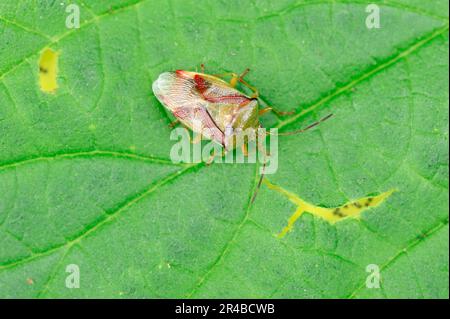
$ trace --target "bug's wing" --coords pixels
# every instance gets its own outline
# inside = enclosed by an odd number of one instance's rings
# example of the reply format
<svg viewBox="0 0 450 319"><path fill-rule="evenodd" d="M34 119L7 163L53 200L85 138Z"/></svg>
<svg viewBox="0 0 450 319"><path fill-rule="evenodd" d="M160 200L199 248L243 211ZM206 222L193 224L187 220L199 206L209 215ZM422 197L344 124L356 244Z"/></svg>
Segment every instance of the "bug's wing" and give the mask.
<svg viewBox="0 0 450 319"><path fill-rule="evenodd" d="M193 78L178 71L176 72L166 72L161 74L152 86L153 92L160 102L170 111L185 125L198 133L202 133L205 137L215 141L223 145L224 141L224 136L223 131L219 128L208 110L208 106L209 102L201 95Z"/></svg>
<svg viewBox="0 0 450 319"><path fill-rule="evenodd" d="M252 112L257 106L257 100L246 95L230 85L229 83L215 76L201 73L184 71L179 71L182 75L190 78L194 84L195 89L204 101L206 101L205 106L206 108L217 125L226 135L227 130L236 128L236 121L245 117L245 113Z"/></svg>
<svg viewBox="0 0 450 319"><path fill-rule="evenodd" d="M203 102L195 92L195 86L194 81L178 76L176 72L166 72L161 74L153 84L152 89L155 95L158 99L169 111L173 112L182 107L188 108L205 106Z"/></svg>

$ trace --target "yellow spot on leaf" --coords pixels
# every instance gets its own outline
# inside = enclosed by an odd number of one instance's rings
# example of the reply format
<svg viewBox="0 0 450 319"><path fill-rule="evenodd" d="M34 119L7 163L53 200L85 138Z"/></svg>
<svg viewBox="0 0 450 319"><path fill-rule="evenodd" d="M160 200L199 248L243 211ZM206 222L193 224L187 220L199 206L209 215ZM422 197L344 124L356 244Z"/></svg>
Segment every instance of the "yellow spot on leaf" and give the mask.
<svg viewBox="0 0 450 319"><path fill-rule="evenodd" d="M346 218L353 218L358 219L363 211L372 207L376 207L389 197L395 190L390 190L375 196L364 197L350 202L338 207L330 208L322 207L314 205L303 200L296 195L278 186L271 183L265 178L264 182L269 188L282 194L297 206L297 208L293 215L289 218L287 226L283 228L281 232L277 236L281 238L286 235L292 228L297 219L304 213L308 212L325 220L333 224Z"/></svg>
<svg viewBox="0 0 450 319"><path fill-rule="evenodd" d="M51 49L47 48L42 51L39 62L39 82L41 90L46 93L54 93L58 87L57 83L58 61L58 56L59 54Z"/></svg>

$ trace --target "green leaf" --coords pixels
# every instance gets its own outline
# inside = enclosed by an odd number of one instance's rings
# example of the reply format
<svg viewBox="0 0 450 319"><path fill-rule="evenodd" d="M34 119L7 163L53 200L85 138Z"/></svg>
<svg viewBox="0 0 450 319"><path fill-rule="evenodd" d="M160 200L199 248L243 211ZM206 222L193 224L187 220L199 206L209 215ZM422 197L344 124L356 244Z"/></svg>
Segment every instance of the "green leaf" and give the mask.
<svg viewBox="0 0 450 319"><path fill-rule="evenodd" d="M161 297L414 298L449 298L448 159L448 1L405 0L371 1L380 5L380 28L366 28L366 1L268 1L149 1L82 1L80 29L66 29L66 1L2 1L0 9L0 297ZM253 206L249 202L259 178L256 164L173 164L170 159L170 118L151 92L151 83L164 71L179 69L195 70L203 62L208 73L239 72L250 66L249 83L258 87L264 101L281 109L297 112L291 117L265 116L262 124L289 131L303 127L332 112L335 116L307 133L279 138L279 168L276 174L267 176L269 182L314 206L337 207L358 199L396 189L382 204L364 211L358 219L347 218L333 224L311 212L302 214L283 238L277 237L297 208L283 193L263 184ZM39 90L39 58L45 47L58 53L57 90L52 94ZM377 265L381 275L381 288L367 288L368 265ZM69 264L80 267L80 288L66 288Z"/></svg>

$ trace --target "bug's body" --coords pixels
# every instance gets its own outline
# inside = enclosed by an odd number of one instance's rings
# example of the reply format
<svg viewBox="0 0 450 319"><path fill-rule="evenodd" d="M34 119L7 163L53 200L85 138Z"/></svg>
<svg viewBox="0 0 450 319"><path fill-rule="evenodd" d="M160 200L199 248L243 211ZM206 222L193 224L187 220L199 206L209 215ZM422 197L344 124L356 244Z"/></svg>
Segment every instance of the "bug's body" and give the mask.
<svg viewBox="0 0 450 319"><path fill-rule="evenodd" d="M260 125L258 119L259 106L257 98L249 96L235 89L233 85L217 77L208 74L178 70L179 71L162 73L153 84L153 92L160 102L183 124L195 132L222 145L227 152L235 147L235 136L237 129L245 130L249 128L257 129Z"/></svg>
<svg viewBox="0 0 450 319"><path fill-rule="evenodd" d="M233 77L229 83L216 76L195 72L180 70L162 73L153 84L152 88L155 95L158 99L181 123L195 132L223 146L225 153L241 145L245 155L247 153L246 142L252 139L256 139L260 136L256 134L246 135L245 130L250 129L257 129L261 127L258 116L268 111L273 111L280 115L292 114L292 112L279 112L270 107L259 110L258 95L258 90L242 79L249 72L249 68L239 76L234 73L227 73ZM305 128L285 133L279 133L276 135L290 135L304 132L331 117L331 114ZM235 88L238 81L254 92L250 97ZM259 182L251 200L253 203L263 178L266 161L264 161ZM247 141L239 140L244 143L237 146L237 136L243 132ZM267 155L261 144L257 141L258 149Z"/></svg>

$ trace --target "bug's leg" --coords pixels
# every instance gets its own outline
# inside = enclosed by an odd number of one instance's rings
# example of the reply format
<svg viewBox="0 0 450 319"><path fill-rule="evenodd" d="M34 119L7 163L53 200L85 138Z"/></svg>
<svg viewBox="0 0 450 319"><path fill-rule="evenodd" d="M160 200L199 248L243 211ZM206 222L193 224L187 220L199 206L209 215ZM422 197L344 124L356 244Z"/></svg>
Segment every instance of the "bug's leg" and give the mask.
<svg viewBox="0 0 450 319"><path fill-rule="evenodd" d="M233 72L229 72L221 74L215 74L212 76L220 77L222 78L227 76L231 76L230 85L230 86L235 87L239 81L241 83L250 89L253 93L251 97L256 99L259 95L259 91L255 87L251 85L243 79L248 73L250 70L248 67L244 72L239 75L238 74Z"/></svg>
<svg viewBox="0 0 450 319"><path fill-rule="evenodd" d="M259 140L257 141L258 149L260 149L265 155L261 175L256 188L252 196L250 204L254 204L253 203L255 200L264 178L266 165L267 163L266 159L268 156L269 155Z"/></svg>
<svg viewBox="0 0 450 319"><path fill-rule="evenodd" d="M250 69L248 68L246 68L241 74L239 77L240 80L244 80L242 79L249 73Z"/></svg>
<svg viewBox="0 0 450 319"><path fill-rule="evenodd" d="M174 127L179 123L180 123L179 119L176 119L176 120L172 122L168 125L170 127L168 128L173 128Z"/></svg>
<svg viewBox="0 0 450 319"><path fill-rule="evenodd" d="M245 70L239 75L235 74L237 73L232 73L232 77L230 81L230 84L233 88L234 87L236 86L238 82L244 83L244 82L246 83L243 79L245 76L251 70L248 68Z"/></svg>
<svg viewBox="0 0 450 319"><path fill-rule="evenodd" d="M230 86L235 87L238 81L239 77L239 75L233 72L228 72L226 73L218 74L214 74L212 75L216 77L223 78L231 75Z"/></svg>
<svg viewBox="0 0 450 319"><path fill-rule="evenodd" d="M216 155L214 149L213 151L209 158L206 162L207 167L208 166L211 165L214 160L215 156Z"/></svg>
<svg viewBox="0 0 450 319"><path fill-rule="evenodd" d="M237 83L239 80L239 76L235 73L233 73L233 75L230 81L230 86L235 87L236 87Z"/></svg>
<svg viewBox="0 0 450 319"><path fill-rule="evenodd" d="M247 68L242 74L238 75L237 73L231 72L224 73L220 74L214 74L213 76L219 77L222 78L227 76L231 76L230 85L230 86L234 87L238 84L236 83L243 81L243 77L251 70Z"/></svg>
<svg viewBox="0 0 450 319"><path fill-rule="evenodd" d="M268 158L266 157L270 156L270 152L266 150L266 148L262 145L260 141L258 139L257 144L258 151L259 150L263 153L264 153L265 158Z"/></svg>
<svg viewBox="0 0 450 319"><path fill-rule="evenodd" d="M253 91L252 98L256 98L259 96L259 92L257 88L251 85L243 79L249 72L251 70L248 68L246 68L238 77L235 73L232 79L230 81L230 85L234 87L234 85L235 87L238 81L247 87L252 91Z"/></svg>
<svg viewBox="0 0 450 319"><path fill-rule="evenodd" d="M244 143L241 145L241 149L245 157L248 157L248 150L247 145L248 144Z"/></svg>
<svg viewBox="0 0 450 319"><path fill-rule="evenodd" d="M269 107L267 107L258 111L258 115L261 116L266 113L272 111L273 109Z"/></svg>
<svg viewBox="0 0 450 319"><path fill-rule="evenodd" d="M270 111L271 111L280 116L291 115L295 114L295 111L287 111L289 112L279 111L277 110L272 107L267 107L263 109L262 108L259 112L259 115L262 115Z"/></svg>
<svg viewBox="0 0 450 319"><path fill-rule="evenodd" d="M259 92L257 88L251 85L247 82L241 78L237 79L245 86L249 88L254 93L250 96L253 98L258 98L259 94Z"/></svg>

